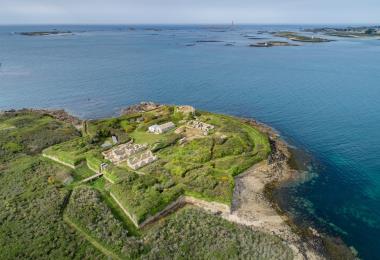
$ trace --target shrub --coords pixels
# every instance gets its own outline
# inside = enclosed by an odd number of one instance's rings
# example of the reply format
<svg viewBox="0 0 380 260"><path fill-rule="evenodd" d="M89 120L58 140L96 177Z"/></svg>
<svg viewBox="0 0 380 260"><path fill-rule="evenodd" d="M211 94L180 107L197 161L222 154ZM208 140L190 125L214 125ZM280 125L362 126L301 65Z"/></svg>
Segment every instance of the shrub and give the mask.
<svg viewBox="0 0 380 260"><path fill-rule="evenodd" d="M293 259L292 251L277 237L252 230L248 227L243 226L231 223L217 216L208 214L202 210L189 207L180 210L158 225L148 231L145 239L151 245L151 249L147 255L147 258L154 259L254 259Z"/></svg>
<svg viewBox="0 0 380 260"><path fill-rule="evenodd" d="M123 179L122 181L111 186L111 191L121 202L126 209L133 215L136 222L140 223L150 216L154 215L165 208L169 204L180 196L183 192L181 186L172 186L160 181L152 176L135 174L128 179Z"/></svg>
<svg viewBox="0 0 380 260"><path fill-rule="evenodd" d="M0 115L0 124L14 126L15 128L0 131L0 162L8 161L22 154L34 155L41 152L45 148L52 145L69 140L79 135L79 132L72 126L54 119L49 116L43 115L36 112L24 111L9 113Z"/></svg>
<svg viewBox="0 0 380 260"><path fill-rule="evenodd" d="M103 201L98 191L88 187L78 187L73 191L66 209L65 214L71 221L80 226L83 230L100 243L113 251L117 254L127 256L128 258L135 257L143 250L143 244L137 239L128 237L128 232L124 227L122 222L115 218L111 211Z"/></svg>

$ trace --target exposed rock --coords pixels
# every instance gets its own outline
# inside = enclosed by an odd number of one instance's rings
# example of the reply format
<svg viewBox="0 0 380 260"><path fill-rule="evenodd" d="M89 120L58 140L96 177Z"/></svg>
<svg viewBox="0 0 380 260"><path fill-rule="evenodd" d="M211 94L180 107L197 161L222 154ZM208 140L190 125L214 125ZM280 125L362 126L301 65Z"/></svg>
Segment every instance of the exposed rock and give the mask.
<svg viewBox="0 0 380 260"><path fill-rule="evenodd" d="M138 113L149 111L157 108L162 106L153 102L142 102L139 104L133 105L128 107L121 110L121 115L126 115Z"/></svg>

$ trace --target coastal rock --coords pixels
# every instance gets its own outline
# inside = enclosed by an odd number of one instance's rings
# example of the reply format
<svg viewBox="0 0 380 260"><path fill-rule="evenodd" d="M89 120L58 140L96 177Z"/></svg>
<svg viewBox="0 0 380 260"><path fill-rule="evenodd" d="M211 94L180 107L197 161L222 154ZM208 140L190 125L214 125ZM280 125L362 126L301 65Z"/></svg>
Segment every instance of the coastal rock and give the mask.
<svg viewBox="0 0 380 260"><path fill-rule="evenodd" d="M121 115L127 115L131 114L144 112L152 110L158 108L160 105L153 102L140 102L140 104L133 105L125 108L121 110Z"/></svg>

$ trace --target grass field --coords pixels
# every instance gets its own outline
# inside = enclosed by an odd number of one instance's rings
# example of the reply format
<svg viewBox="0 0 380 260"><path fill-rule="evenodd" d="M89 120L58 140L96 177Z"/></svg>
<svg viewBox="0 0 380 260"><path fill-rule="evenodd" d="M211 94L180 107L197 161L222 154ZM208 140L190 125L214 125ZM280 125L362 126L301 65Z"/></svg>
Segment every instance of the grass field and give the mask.
<svg viewBox="0 0 380 260"><path fill-rule="evenodd" d="M44 154L55 158L74 167L78 166L80 164L85 161L86 157L86 153L90 151L93 147L89 144L86 138L80 137L69 141L55 145L48 148L43 151Z"/></svg>
<svg viewBox="0 0 380 260"><path fill-rule="evenodd" d="M86 164L84 163L80 164L74 171L73 169L73 174L74 180L79 181L89 177L95 174L94 173L94 172L88 168Z"/></svg>
<svg viewBox="0 0 380 260"><path fill-rule="evenodd" d="M110 188L114 194L135 218L139 222L163 209L181 194L188 194L209 201L215 201L231 205L234 183L233 176L237 175L256 163L267 158L271 150L267 136L236 118L204 112L198 112L198 120L216 126L209 135L189 141L179 146L178 140L182 138L181 134L175 134L173 130L163 134L154 134L147 132L148 126L171 121L176 123L177 127L186 124L180 114L173 113L174 109L164 107L157 111L152 111L131 117L124 117L100 120L89 123L89 135L96 136L101 139L97 140L99 144L113 132L123 131L137 143L148 144L150 149L158 156L159 160L134 172L125 162L117 166L110 164L109 168L104 171L105 176L114 183ZM94 160L94 167L102 162L101 157ZM58 153L67 148L58 147ZM136 118L141 118L140 122L136 122ZM142 174L146 176L138 176Z"/></svg>

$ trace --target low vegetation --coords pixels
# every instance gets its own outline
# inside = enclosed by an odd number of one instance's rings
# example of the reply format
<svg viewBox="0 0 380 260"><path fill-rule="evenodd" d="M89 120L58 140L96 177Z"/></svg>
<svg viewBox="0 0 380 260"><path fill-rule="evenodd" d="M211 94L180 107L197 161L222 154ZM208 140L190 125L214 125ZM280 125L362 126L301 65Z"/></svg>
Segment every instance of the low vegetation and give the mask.
<svg viewBox="0 0 380 260"><path fill-rule="evenodd" d="M184 208L151 227L140 237L130 236L120 220L115 218L98 192L88 187L79 187L74 190L71 196L70 201L65 212L65 218L76 225L80 233L84 232L89 236L89 240L103 248L104 254L118 258L164 259L273 259L292 259L292 251L277 237L259 232L254 232L248 227L233 224L217 216L209 214L202 210L191 207Z"/></svg>
<svg viewBox="0 0 380 260"><path fill-rule="evenodd" d="M233 177L267 157L270 151L270 147L267 136L236 118L198 111L196 115L179 113L173 106L162 106L149 111L125 115L115 118L87 121L82 136L53 146L43 151L44 154L76 169L76 179L87 177L80 170L85 165L94 172L99 172L101 163L105 162L109 165L103 172L104 176L114 184L109 187L111 192L122 204L134 219L135 223L140 223L162 210L181 195L189 195L209 201L214 201L230 205L234 186ZM132 139L134 143L145 144L158 156L159 160L136 171L132 170L125 162L117 165L107 161L103 158L102 151L110 148L102 148L102 144L111 142L111 136L116 136L119 144ZM155 134L147 132L148 126L169 122L174 122L177 128L185 126L187 121L195 118L214 127L208 135L198 130L186 130L182 132L171 130L162 134Z"/></svg>
<svg viewBox="0 0 380 260"><path fill-rule="evenodd" d="M99 259L103 258L102 254L93 248L88 242L78 235L64 223L61 213L64 206L66 196L68 196L69 191L61 188L60 183L50 183L49 178L62 171L66 171L66 168L38 156L25 156L15 159L1 167L0 174L0 259L81 259L86 258Z"/></svg>
<svg viewBox="0 0 380 260"><path fill-rule="evenodd" d="M65 123L55 120L51 116L38 113L35 113L28 111L7 112L0 116L0 164L22 155L33 155L38 154L45 148L52 145L66 141L74 137L79 135L75 128Z"/></svg>
<svg viewBox="0 0 380 260"><path fill-rule="evenodd" d="M238 119L204 112L196 112L197 119L216 127L207 135L189 136L185 142L178 142L185 136L172 130L160 136L145 132L150 125L173 121L178 128L194 117L175 112L172 106L163 106L148 112L141 112L114 118L87 122L82 132L77 131L74 127L43 113L34 111L17 111L0 114L0 259L102 259L110 257L120 259L155 259L191 257L198 258L245 258L251 255L266 258L286 259L290 251L275 237L253 232L248 228L235 225L199 210L187 208L141 231L135 227L122 208L129 212L135 222L140 223L163 209L181 195L187 195L230 205L234 183L233 177L269 155L270 149L267 137ZM115 135L119 144L134 139L134 143L146 143L159 159L135 172L125 164L115 165L103 158L102 153L106 148L101 146ZM106 177L87 183L80 182L95 173L103 161L109 164L103 173ZM122 209L112 197L111 193L121 202Z"/></svg>
<svg viewBox="0 0 380 260"><path fill-rule="evenodd" d="M43 151L44 155L50 156L56 159L73 167L77 167L80 164L85 161L87 153L96 147L92 145L87 138L79 137L74 139L48 148Z"/></svg>
<svg viewBox="0 0 380 260"><path fill-rule="evenodd" d="M100 193L95 190L88 187L78 187L73 191L65 211L65 217L72 223L79 227L81 232L84 232L96 241L112 252L121 257L126 256L129 258L136 258L143 250L143 245L139 240L128 236L128 231L120 220L115 217L107 206L102 200Z"/></svg>
<svg viewBox="0 0 380 260"><path fill-rule="evenodd" d="M115 195L123 205L131 214L133 219L136 223L140 223L149 217L152 216L162 210L171 202L178 198L182 193L181 185L176 185L168 178L156 178L145 175L139 175L135 173L130 173L124 180L111 186L111 193Z"/></svg>
<svg viewBox="0 0 380 260"><path fill-rule="evenodd" d="M199 209L189 207L180 210L175 214L171 215L168 219L152 228L147 234L145 240L151 245L151 249L148 254L148 258L161 259L262 259L293 259L292 251L277 237L259 232L254 232L249 228L231 223L217 216L211 215Z"/></svg>

